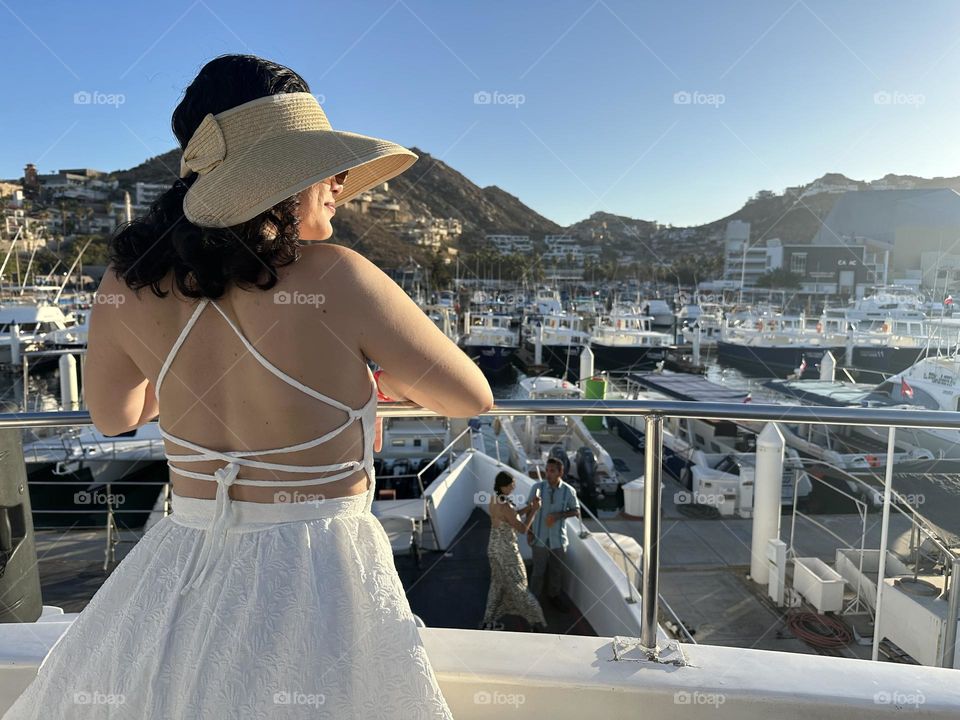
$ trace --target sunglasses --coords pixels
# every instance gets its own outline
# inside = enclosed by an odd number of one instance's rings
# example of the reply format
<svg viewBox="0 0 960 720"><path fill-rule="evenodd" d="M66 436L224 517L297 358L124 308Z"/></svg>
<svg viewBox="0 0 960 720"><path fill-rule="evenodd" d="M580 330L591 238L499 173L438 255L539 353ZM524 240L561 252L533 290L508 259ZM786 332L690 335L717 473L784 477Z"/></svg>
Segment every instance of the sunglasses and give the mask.
<svg viewBox="0 0 960 720"><path fill-rule="evenodd" d="M343 185L347 177L349 171L344 171L333 176L332 176L338 185Z"/></svg>

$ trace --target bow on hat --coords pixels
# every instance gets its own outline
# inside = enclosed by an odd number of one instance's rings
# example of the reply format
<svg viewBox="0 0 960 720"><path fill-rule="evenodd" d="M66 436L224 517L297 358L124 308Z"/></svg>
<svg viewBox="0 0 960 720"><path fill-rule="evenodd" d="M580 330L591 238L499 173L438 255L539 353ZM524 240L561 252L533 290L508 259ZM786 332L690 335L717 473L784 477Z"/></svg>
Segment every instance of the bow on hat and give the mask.
<svg viewBox="0 0 960 720"><path fill-rule="evenodd" d="M201 122L186 146L181 158L179 176L185 179L192 171L201 174L208 173L219 165L224 159L226 155L226 143L221 129L213 114L208 113Z"/></svg>

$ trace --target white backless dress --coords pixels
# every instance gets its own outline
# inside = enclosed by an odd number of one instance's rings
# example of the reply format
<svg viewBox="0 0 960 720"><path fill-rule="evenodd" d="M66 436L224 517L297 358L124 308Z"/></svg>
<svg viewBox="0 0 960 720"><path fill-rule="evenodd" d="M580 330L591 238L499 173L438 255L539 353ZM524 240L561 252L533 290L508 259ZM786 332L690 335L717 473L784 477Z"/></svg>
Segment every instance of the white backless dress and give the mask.
<svg viewBox="0 0 960 720"><path fill-rule="evenodd" d="M214 300L202 299L164 361L156 386L157 397L174 357L205 307L212 303L260 364L289 385L346 413L344 424L320 437L282 448L219 452L161 430L163 436L193 452L166 455L174 473L217 483L216 500L173 495L173 513L151 527L120 563L42 663L37 676L1 720L37 720L129 718L136 720L302 718L414 720L452 718L424 649L394 563L389 539L371 510L375 484L373 450L377 395L372 375L370 400L357 410L296 381L264 358ZM227 489L234 484L269 486L315 485L349 476L362 468L371 481L367 493L346 497L301 501L296 492L274 504L231 500ZM252 460L248 457L279 454L321 445L359 419L364 437L363 459L334 465L306 466ZM303 480L264 481L237 477L244 466L307 474L336 472ZM226 463L213 474L197 473L172 465L213 460Z"/></svg>

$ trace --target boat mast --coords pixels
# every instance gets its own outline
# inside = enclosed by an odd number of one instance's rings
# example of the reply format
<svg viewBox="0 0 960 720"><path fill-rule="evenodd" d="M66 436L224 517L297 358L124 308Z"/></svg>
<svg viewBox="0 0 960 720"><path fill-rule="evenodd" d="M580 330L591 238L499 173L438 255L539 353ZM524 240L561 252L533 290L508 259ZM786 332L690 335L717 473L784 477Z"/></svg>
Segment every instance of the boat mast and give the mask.
<svg viewBox="0 0 960 720"><path fill-rule="evenodd" d="M66 285L69 281L72 273L76 267L85 251L93 240L92 236L83 247L66 273L64 280L55 296L53 300L53 304L58 304L61 295Z"/></svg>
<svg viewBox="0 0 960 720"><path fill-rule="evenodd" d="M2 295L2 281L3 273L6 267L10 257L14 250L16 243L20 236L23 230L22 226L18 228L17 232L12 241L9 249L0 268L0 295Z"/></svg>
<svg viewBox="0 0 960 720"><path fill-rule="evenodd" d="M35 245L33 249L29 263L21 283L19 294L21 297L24 293L27 279L29 278L29 274L31 270L37 249L37 245Z"/></svg>

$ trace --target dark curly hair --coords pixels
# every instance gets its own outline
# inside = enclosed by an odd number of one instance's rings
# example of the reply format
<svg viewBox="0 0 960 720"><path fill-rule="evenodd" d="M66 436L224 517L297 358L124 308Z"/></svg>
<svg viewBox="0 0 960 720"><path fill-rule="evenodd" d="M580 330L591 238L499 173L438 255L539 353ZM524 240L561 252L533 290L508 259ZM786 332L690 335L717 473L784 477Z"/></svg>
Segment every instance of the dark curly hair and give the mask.
<svg viewBox="0 0 960 720"><path fill-rule="evenodd" d="M507 487L514 481L514 477L509 472L501 471L495 476L494 483L494 489L498 498L504 497L503 488Z"/></svg>
<svg viewBox="0 0 960 720"><path fill-rule="evenodd" d="M160 282L172 269L177 289L182 295L194 298L207 297L216 299L222 296L231 282L247 289L252 285L267 291L277 283L276 269L297 261L301 255L297 243L299 239L298 196L294 195L248 221L230 228L212 228L193 225L183 214L183 196L199 175L191 173L187 178L176 180L170 188L153 202L147 216L119 225L109 242L109 261L114 272L135 292L149 285L156 296L163 298L168 294L160 289ZM172 129L183 149L207 113L215 114L249 101L274 94L310 91L307 81L291 69L256 56L231 54L220 56L208 62L186 90L172 117Z"/></svg>

